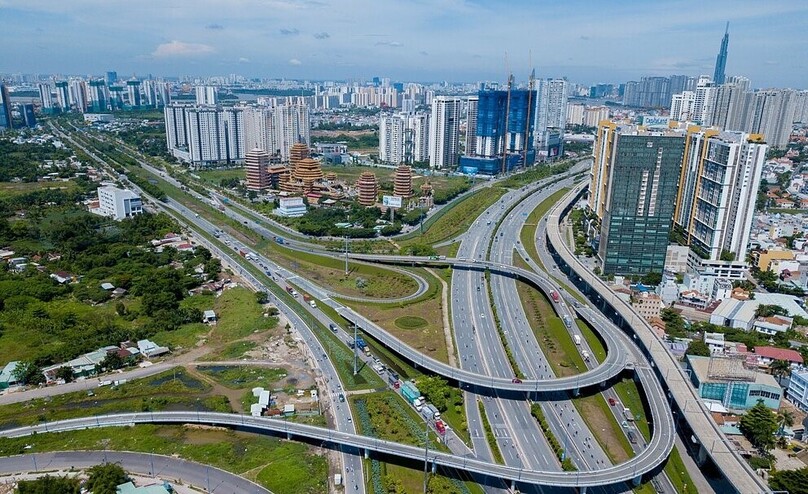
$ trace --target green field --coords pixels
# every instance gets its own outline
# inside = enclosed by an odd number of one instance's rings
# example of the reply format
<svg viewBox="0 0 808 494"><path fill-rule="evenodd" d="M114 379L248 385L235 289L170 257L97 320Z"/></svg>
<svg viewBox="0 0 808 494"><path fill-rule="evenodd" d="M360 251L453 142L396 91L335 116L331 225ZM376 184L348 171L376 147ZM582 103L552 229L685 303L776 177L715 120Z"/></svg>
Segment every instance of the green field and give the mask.
<svg viewBox="0 0 808 494"><path fill-rule="evenodd" d="M64 182L54 182L47 181L43 182L0 182L0 200L5 199L12 199L18 196L30 193L31 192L51 189L56 190L61 190L68 193L74 192L78 190L76 183L72 181Z"/></svg>
<svg viewBox="0 0 808 494"><path fill-rule="evenodd" d="M78 450L106 450L133 451L179 457L220 468L255 481L276 494L320 494L328 489L328 463L324 456L313 454L312 448L301 443L285 441L261 435L237 432L221 429L207 429L177 426L137 425L126 428L125 434L117 427L58 433L50 433L12 439L0 437L0 455L7 455L53 451ZM153 461L160 462L159 456Z"/></svg>
<svg viewBox="0 0 808 494"><path fill-rule="evenodd" d="M103 386L89 392L77 392L30 400L25 402L0 406L0 426L8 428L79 417L113 413L171 410L193 410L227 412L232 411L227 398L212 393L209 385L191 376L180 367L160 374L115 386Z"/></svg>
<svg viewBox="0 0 808 494"><path fill-rule="evenodd" d="M244 365L239 367L227 366L198 366L197 370L213 379L218 383L230 389L250 389L257 386L266 387L286 377L287 373L286 369Z"/></svg>
<svg viewBox="0 0 808 494"><path fill-rule="evenodd" d="M224 180L236 179L243 180L245 179L245 168L235 168L231 169L220 169L200 170L191 173L200 177L204 181L216 186L219 186L221 181Z"/></svg>
<svg viewBox="0 0 808 494"><path fill-rule="evenodd" d="M406 235L398 243L403 246L418 244L430 245L448 240L467 231L483 212L487 208L499 200L506 191L506 189L499 187L482 188L458 201L450 208L445 207L425 223L426 228L423 234L417 232Z"/></svg>

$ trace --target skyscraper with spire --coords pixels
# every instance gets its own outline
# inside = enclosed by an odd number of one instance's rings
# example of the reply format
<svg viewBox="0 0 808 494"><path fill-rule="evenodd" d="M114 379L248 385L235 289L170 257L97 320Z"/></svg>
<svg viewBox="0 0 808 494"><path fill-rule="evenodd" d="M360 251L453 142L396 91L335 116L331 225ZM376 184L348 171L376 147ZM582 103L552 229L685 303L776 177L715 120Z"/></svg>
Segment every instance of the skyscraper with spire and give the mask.
<svg viewBox="0 0 808 494"><path fill-rule="evenodd" d="M721 48L716 60L713 81L717 87L725 83L725 72L728 49L729 36L728 31L729 22L727 22L725 32L721 44Z"/></svg>

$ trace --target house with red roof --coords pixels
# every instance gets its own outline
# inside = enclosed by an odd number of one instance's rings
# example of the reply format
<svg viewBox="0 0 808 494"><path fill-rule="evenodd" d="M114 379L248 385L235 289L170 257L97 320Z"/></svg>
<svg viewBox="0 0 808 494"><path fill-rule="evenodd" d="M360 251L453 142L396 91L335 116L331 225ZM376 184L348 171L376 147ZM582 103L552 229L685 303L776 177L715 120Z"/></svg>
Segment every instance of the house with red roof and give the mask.
<svg viewBox="0 0 808 494"><path fill-rule="evenodd" d="M759 365L769 366L774 360L784 360L791 363L792 367L801 366L803 363L803 359L801 355L798 351L791 349L787 349L768 346L757 346L753 351L757 357Z"/></svg>

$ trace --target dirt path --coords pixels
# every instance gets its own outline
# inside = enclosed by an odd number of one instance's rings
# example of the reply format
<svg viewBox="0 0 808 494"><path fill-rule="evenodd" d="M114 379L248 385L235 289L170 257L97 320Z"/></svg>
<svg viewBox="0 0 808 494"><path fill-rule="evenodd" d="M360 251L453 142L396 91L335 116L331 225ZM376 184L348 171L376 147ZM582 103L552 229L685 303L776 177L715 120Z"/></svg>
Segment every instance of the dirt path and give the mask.
<svg viewBox="0 0 808 494"><path fill-rule="evenodd" d="M452 336L452 332L449 315L449 301L448 303L449 289L448 284L430 268L425 268L425 270L439 280L442 285L442 303L441 303L443 322L444 334L446 342L448 362L452 366L457 367L454 343Z"/></svg>

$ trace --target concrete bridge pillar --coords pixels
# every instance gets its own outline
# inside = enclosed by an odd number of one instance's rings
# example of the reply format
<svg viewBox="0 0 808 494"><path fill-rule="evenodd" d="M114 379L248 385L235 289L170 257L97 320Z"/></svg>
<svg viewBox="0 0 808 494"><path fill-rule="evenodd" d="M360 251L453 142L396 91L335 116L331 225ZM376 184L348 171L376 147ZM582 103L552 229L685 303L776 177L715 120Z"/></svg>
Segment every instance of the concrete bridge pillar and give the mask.
<svg viewBox="0 0 808 494"><path fill-rule="evenodd" d="M431 473L434 474L435 474L437 470L437 466L436 462L433 461L431 465Z"/></svg>
<svg viewBox="0 0 808 494"><path fill-rule="evenodd" d="M708 456L708 451L703 444L700 444L699 447L698 452L696 456L696 461L699 465L703 465L707 460Z"/></svg>
<svg viewBox="0 0 808 494"><path fill-rule="evenodd" d="M580 394L580 390L579 388L575 388L574 390L573 388L573 396L578 397Z"/></svg>
<svg viewBox="0 0 808 494"><path fill-rule="evenodd" d="M641 475L636 477L632 480L632 484L635 486L639 486L641 484L642 480L642 476Z"/></svg>
<svg viewBox="0 0 808 494"><path fill-rule="evenodd" d="M587 490L588 490L587 486L583 486L579 488L579 494L587 494Z"/></svg>
<svg viewBox="0 0 808 494"><path fill-rule="evenodd" d="M369 458L370 454L370 452L368 448L364 449L364 458L367 459Z"/></svg>
<svg viewBox="0 0 808 494"><path fill-rule="evenodd" d="M291 440L292 438L292 434L287 432L287 440Z"/></svg>

